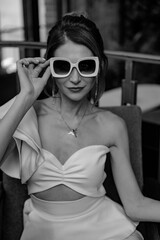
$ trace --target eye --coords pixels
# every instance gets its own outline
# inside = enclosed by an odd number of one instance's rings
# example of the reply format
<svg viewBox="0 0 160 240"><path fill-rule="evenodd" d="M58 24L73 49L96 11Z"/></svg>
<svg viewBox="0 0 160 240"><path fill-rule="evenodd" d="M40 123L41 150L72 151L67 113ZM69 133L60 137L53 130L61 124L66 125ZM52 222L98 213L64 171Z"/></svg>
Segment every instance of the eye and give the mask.
<svg viewBox="0 0 160 240"><path fill-rule="evenodd" d="M70 69L70 63L64 60L56 60L53 65L55 73L58 74L62 74L63 75L68 73Z"/></svg>
<svg viewBox="0 0 160 240"><path fill-rule="evenodd" d="M90 74L94 72L95 70L95 61L90 59L88 60L84 60L79 63L79 69L82 73L86 74L84 73Z"/></svg>

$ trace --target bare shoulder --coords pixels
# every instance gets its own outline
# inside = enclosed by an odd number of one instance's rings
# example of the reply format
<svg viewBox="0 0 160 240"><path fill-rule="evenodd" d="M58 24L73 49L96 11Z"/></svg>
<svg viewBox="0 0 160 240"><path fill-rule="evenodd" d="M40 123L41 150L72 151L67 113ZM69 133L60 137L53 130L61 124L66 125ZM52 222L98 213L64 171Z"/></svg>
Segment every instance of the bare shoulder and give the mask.
<svg viewBox="0 0 160 240"><path fill-rule="evenodd" d="M49 98L41 99L36 101L33 106L35 110L37 115L39 116L40 115L44 115L45 113L45 115L50 112L53 104L52 98L51 97Z"/></svg>
<svg viewBox="0 0 160 240"><path fill-rule="evenodd" d="M108 139L108 135L110 140L110 145L114 145L116 140L121 137L125 132L125 134L127 133L127 129L125 121L119 116L116 114L108 110L99 108L96 108L95 111L97 114L97 119L100 131L101 131L102 136L104 136L104 139Z"/></svg>
<svg viewBox="0 0 160 240"><path fill-rule="evenodd" d="M120 128L122 128L126 127L125 121L119 116L111 111L101 108L95 108L95 110L94 110L97 114L98 119L103 126L109 125L111 128L113 125L114 129L116 126L116 130Z"/></svg>

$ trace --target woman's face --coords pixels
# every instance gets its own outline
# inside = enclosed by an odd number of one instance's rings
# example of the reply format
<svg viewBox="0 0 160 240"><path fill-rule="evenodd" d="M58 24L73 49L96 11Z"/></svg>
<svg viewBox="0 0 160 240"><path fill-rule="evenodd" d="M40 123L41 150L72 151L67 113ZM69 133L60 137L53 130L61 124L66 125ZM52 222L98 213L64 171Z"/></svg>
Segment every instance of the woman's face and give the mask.
<svg viewBox="0 0 160 240"><path fill-rule="evenodd" d="M69 76L61 78L55 78L56 83L60 93L61 97L64 97L74 101L79 101L86 97L94 85L95 83L95 77L84 77L80 75L76 68L73 68ZM72 63L76 62L80 59L85 57L89 57L93 56L93 54L90 49L83 45L77 44L69 40L67 40L65 44L61 46L55 51L54 56L55 57L60 57L69 59Z"/></svg>

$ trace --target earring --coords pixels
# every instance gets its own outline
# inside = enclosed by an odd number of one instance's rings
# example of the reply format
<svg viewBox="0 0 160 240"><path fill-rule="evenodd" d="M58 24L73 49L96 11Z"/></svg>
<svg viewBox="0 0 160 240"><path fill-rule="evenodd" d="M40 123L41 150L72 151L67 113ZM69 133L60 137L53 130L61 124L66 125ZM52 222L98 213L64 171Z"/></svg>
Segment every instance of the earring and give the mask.
<svg viewBox="0 0 160 240"><path fill-rule="evenodd" d="M98 77L96 77L95 86L95 101L97 98L98 94L98 90L99 86Z"/></svg>
<svg viewBox="0 0 160 240"><path fill-rule="evenodd" d="M57 95L58 89L58 88L54 79L53 77L52 80L52 97L55 97L56 93Z"/></svg>
<svg viewBox="0 0 160 240"><path fill-rule="evenodd" d="M55 96L55 92L53 88L52 89L52 95L53 99Z"/></svg>

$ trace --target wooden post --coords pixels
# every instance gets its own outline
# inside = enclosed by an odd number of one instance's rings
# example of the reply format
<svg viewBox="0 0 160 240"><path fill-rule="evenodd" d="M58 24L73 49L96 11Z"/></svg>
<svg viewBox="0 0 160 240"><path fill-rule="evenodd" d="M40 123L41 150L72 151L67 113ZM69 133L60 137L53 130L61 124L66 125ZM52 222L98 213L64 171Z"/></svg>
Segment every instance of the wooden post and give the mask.
<svg viewBox="0 0 160 240"><path fill-rule="evenodd" d="M39 28L39 13L38 4L38 0L23 0L23 10L24 28L24 33L25 41L34 41L38 42L40 41ZM40 56L40 50L36 49L25 49L25 57L35 57Z"/></svg>

